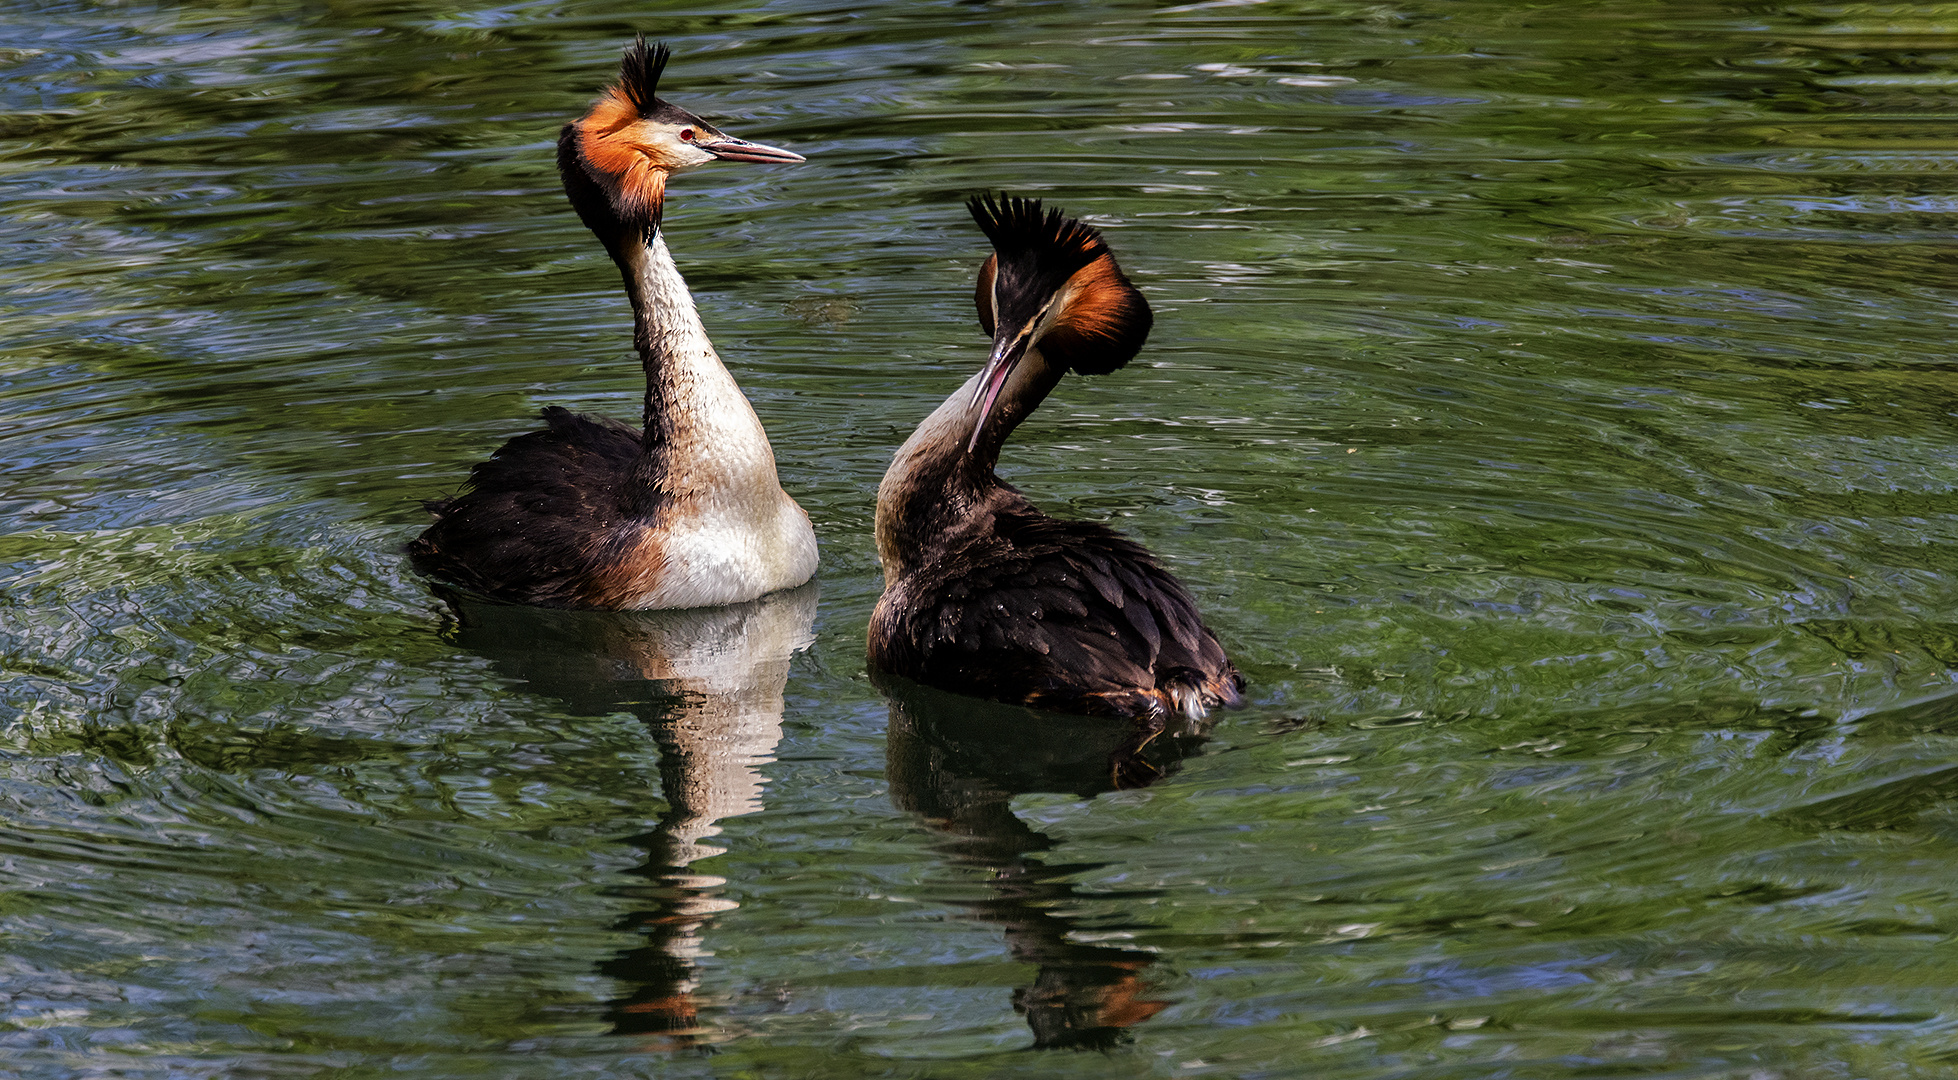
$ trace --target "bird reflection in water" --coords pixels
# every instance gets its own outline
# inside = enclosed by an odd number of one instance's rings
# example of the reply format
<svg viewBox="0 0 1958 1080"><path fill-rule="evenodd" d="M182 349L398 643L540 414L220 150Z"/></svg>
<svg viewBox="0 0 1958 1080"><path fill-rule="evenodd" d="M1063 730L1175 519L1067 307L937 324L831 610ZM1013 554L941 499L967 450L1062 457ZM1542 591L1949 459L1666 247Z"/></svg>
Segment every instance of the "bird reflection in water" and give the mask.
<svg viewBox="0 0 1958 1080"><path fill-rule="evenodd" d="M1038 969L1034 983L1014 993L1014 1008L1026 1016L1038 1048L1107 1048L1124 1040L1127 1029L1152 1017L1170 1003L1150 998L1142 972L1156 957L1148 951L1071 940L1076 920L1063 912L1077 893L1066 878L1097 869L1098 865L1049 862L1036 856L1057 846L1053 839L1027 825L1009 807L1013 796L1041 791L1086 796L1153 783L1204 740L1200 725L1179 719L1169 729L1122 719L1064 716L952 695L893 677L879 680L891 703L887 748L887 776L897 808L920 815L940 837L935 846L953 866L977 868L990 874L991 899L963 904L975 918L1002 926L1011 956Z"/></svg>
<svg viewBox="0 0 1958 1080"><path fill-rule="evenodd" d="M705 841L719 833L721 820L761 810L764 779L758 768L770 760L781 735L785 687L792 656L811 643L817 596L814 582L737 606L654 612L568 612L450 599L459 644L490 659L498 670L588 716L628 711L644 720L660 748L661 787L668 807L652 831L630 840L648 853L645 865L631 872L646 882L616 892L645 906L624 916L617 928L642 933L646 943L599 966L601 972L635 988L607 1008L614 1033L655 1037L663 1050L707 1046L730 1036L700 1016L698 959L708 954L702 939L716 917L739 906L723 895L726 879L694 870L693 863L725 851Z"/></svg>

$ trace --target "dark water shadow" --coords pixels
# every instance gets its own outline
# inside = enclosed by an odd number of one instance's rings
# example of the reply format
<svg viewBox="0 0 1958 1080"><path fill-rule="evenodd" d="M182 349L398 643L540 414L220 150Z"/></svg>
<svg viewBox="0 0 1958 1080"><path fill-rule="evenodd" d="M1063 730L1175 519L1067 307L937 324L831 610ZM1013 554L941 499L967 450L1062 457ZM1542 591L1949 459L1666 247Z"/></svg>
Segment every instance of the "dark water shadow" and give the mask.
<svg viewBox="0 0 1958 1080"><path fill-rule="evenodd" d="M1894 739L1958 733L1958 691L1947 690L1846 717L1846 721L1853 723L1858 734L1865 737L1878 736Z"/></svg>
<svg viewBox="0 0 1958 1080"><path fill-rule="evenodd" d="M1126 1039L1128 1029L1159 1013L1169 1002L1150 998L1142 973L1157 957L1149 951L1073 940L1077 919L1065 913L1077 894L1071 878L1100 868L1100 864L1069 864L1037 858L1057 844L1013 813L1010 802L1019 793L1065 793L1083 797L1155 783L1204 742L1203 730L1162 730L1124 721L1050 714L947 694L898 679L878 681L891 705L887 747L887 776L896 807L918 815L937 835L933 846L951 866L986 871L991 898L961 903L971 918L1001 926L1012 957L1039 969L1033 984L1015 990L1013 1006L1028 1019L1036 1048L1108 1048Z"/></svg>
<svg viewBox="0 0 1958 1080"><path fill-rule="evenodd" d="M719 821L760 810L765 780L760 771L781 738L785 686L793 655L811 642L819 588L814 583L730 607L657 612L565 612L485 603L449 595L457 643L489 659L498 671L584 715L631 712L644 721L660 749L661 788L668 806L653 830L627 840L646 851L646 863L629 872L644 882L610 891L636 905L614 927L642 934L645 943L599 965L598 971L631 987L629 993L608 1003L606 1015L614 1034L649 1036L660 1050L704 1047L730 1038L729 1032L702 1017L698 971L704 937L717 917L739 906L724 895L727 879L695 870L692 864L726 851L706 841L720 832Z"/></svg>

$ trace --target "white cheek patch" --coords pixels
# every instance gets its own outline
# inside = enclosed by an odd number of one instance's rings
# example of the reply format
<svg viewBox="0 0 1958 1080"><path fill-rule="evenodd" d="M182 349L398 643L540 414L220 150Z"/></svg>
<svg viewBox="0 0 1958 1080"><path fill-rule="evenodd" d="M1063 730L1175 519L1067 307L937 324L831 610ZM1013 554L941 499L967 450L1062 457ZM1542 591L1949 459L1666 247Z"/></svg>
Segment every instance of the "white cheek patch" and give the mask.
<svg viewBox="0 0 1958 1080"><path fill-rule="evenodd" d="M689 169L716 160L716 156L693 143L679 137L680 128L642 122L633 132L635 147L640 154L655 167L669 171Z"/></svg>

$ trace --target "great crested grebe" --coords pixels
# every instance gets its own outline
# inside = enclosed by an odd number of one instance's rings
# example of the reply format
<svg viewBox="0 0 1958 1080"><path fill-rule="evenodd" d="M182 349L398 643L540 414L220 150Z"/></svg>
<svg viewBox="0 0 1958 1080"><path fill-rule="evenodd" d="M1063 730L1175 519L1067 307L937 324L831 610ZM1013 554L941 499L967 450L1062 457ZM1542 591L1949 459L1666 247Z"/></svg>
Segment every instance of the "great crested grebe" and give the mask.
<svg viewBox="0 0 1958 1080"><path fill-rule="evenodd" d="M996 250L980 269L975 297L981 326L994 340L987 364L925 420L898 451L879 488L875 533L886 585L869 624L868 657L873 668L955 692L1056 711L1160 719L1171 711L1199 719L1213 706L1240 702L1243 680L1201 618L1188 591L1143 548L1101 524L1051 519L993 473L1002 444L1069 371L1101 375L1122 367L1138 352L1153 322L1147 303L1119 268L1097 231L1033 200L973 198L967 207Z"/></svg>
<svg viewBox="0 0 1958 1080"><path fill-rule="evenodd" d="M551 407L542 411L547 429L516 437L472 469L462 494L427 504L436 519L407 549L423 573L495 599L551 607L621 609L691 608L743 602L809 580L817 564L817 545L807 514L780 488L771 446L752 407L716 354L659 229L668 174L717 160L766 163L803 162L798 154L733 138L654 94L670 50L640 38L625 52L619 84L607 89L585 116L561 129L557 165L570 203L619 266L635 315L634 341L647 375L643 431Z"/></svg>

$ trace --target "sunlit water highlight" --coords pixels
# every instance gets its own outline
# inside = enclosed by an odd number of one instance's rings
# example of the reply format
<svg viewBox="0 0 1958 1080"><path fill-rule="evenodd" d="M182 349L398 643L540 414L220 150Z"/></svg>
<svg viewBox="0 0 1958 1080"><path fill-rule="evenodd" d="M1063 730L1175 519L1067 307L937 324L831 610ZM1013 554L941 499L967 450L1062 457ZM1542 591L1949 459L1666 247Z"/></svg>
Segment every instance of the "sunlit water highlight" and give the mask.
<svg viewBox="0 0 1958 1080"><path fill-rule="evenodd" d="M694 6L651 14L580 4L275 3L13 5L0 28L0 1072L24 1076L1946 1076L1958 1051L1958 742L1952 267L1958 6L1504 2ZM1141 747L1126 729L982 706L865 677L861 633L880 584L869 535L875 487L892 447L983 358L968 297L984 244L958 204L981 189L1043 196L1101 226L1158 314L1142 359L1115 377L1070 380L1014 440L1004 472L1048 510L1113 522L1171 562L1251 680L1252 707ZM617 276L557 190L550 142L605 79L634 28L672 42L669 95L734 133L808 153L806 166L706 168L674 182L669 240L825 547L818 586L732 612L634 620L451 606L404 566L420 508L549 403L630 418L639 380Z"/></svg>

